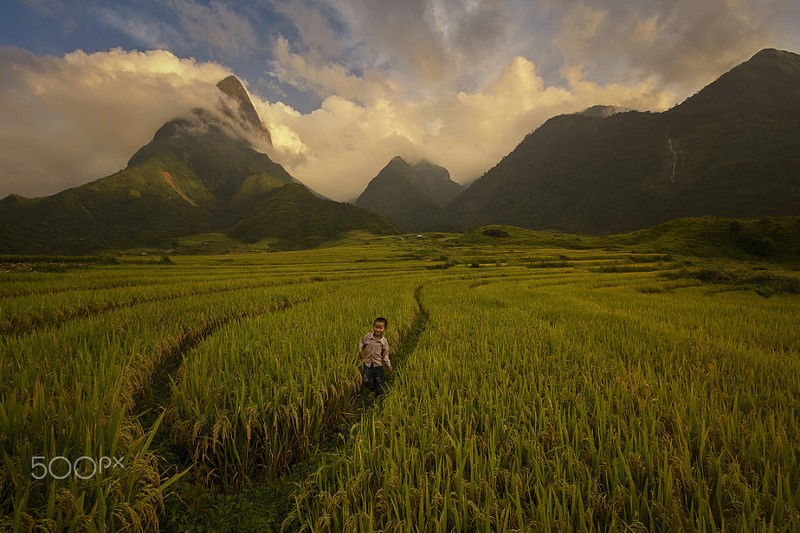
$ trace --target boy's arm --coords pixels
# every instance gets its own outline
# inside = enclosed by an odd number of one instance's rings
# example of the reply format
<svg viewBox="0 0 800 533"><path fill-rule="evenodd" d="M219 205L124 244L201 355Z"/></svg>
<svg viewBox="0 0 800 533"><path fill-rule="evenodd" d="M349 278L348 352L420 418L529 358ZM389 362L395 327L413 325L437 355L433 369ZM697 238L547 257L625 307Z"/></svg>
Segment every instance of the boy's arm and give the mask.
<svg viewBox="0 0 800 533"><path fill-rule="evenodd" d="M364 353L364 349L366 345L365 338L363 336L359 343L357 353L361 361L363 361L365 357Z"/></svg>
<svg viewBox="0 0 800 533"><path fill-rule="evenodd" d="M391 362L389 356L389 349L388 340L384 345L383 349L384 351L383 356L383 360L384 364L386 364L388 369L390 372L393 370Z"/></svg>

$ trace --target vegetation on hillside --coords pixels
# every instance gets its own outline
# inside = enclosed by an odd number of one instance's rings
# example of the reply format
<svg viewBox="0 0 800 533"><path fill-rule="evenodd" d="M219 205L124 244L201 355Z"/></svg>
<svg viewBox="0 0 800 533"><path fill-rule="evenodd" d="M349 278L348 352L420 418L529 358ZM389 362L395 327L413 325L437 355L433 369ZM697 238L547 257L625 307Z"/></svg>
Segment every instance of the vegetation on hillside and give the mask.
<svg viewBox="0 0 800 533"><path fill-rule="evenodd" d="M126 169L112 175L46 198L28 199L12 196L0 201L0 253L81 254L140 247L177 250L180 238L198 234L226 232L248 243L267 237L275 237L278 248L302 248L316 245L350 229L367 228L377 233L394 231L394 226L368 211L317 197L291 178L284 169L253 149L244 141L232 138L220 130L192 132L190 122L175 120L162 127L151 142L134 155Z"/></svg>
<svg viewBox="0 0 800 533"><path fill-rule="evenodd" d="M798 216L800 207L800 130L796 126L800 116L800 55L766 49L681 104L664 113L625 112L602 118L579 114L554 117L528 136L509 154L453 201L452 208L465 226L498 223L589 234L609 234L651 226L671 219L712 215L724 217Z"/></svg>
<svg viewBox="0 0 800 533"><path fill-rule="evenodd" d="M413 166L400 157L394 157L368 184L366 188L354 204L382 215L403 230L410 231L445 230L457 227L455 219L445 206L462 191L462 187L450 179L448 171L442 167L423 161Z"/></svg>

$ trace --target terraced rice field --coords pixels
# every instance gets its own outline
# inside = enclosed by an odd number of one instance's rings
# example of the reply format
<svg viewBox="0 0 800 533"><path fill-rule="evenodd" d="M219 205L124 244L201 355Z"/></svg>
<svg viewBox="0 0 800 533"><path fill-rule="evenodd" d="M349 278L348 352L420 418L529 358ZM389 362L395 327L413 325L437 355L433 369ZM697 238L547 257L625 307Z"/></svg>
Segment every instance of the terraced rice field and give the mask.
<svg viewBox="0 0 800 533"><path fill-rule="evenodd" d="M446 234L422 239L359 238L331 248L274 254L173 257L173 265L141 263L97 264L60 272L9 272L1 274L0 359L0 530L19 531L220 531L555 531L800 530L800 296L790 291L763 292L749 285L707 283L696 271L707 265L672 257L621 250L557 250L525 246L464 244ZM356 344L379 314L389 318L388 338L397 359L385 395L375 402L361 394ZM193 494L242 495L255 486L274 487L289 479L288 490L254 493L258 502L196 514ZM770 274L794 287L798 272L776 271ZM103 457L121 459L120 464L88 468Z"/></svg>

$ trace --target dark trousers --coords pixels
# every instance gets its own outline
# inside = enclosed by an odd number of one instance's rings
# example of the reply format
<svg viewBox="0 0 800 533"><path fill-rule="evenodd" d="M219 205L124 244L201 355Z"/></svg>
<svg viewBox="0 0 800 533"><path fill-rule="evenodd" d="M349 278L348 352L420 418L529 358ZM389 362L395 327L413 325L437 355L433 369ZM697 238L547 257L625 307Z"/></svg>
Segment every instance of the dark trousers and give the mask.
<svg viewBox="0 0 800 533"><path fill-rule="evenodd" d="M363 367L363 386L365 386L369 389L374 392L375 396L377 396L382 392L383 372L383 366L375 366L371 367L364 364Z"/></svg>

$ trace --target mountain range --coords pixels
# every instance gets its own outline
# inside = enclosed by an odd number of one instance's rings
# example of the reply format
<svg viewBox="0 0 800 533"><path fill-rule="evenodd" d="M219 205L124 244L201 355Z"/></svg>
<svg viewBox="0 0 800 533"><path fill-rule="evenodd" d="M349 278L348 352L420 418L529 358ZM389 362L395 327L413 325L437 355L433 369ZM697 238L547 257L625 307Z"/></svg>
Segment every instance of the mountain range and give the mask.
<svg viewBox="0 0 800 533"><path fill-rule="evenodd" d="M156 131L152 140L133 155L126 168L110 176L41 199L12 195L0 200L0 253L87 253L140 246L168 247L180 237L215 232L247 244L266 240L273 249L312 247L354 228L378 232L463 229L491 223L590 234L606 234L648 227L673 219L711 215L729 217L791 216L800 213L800 54L769 49L760 52L676 106L662 113L641 112L607 106L594 106L581 113L553 117L524 138L507 156L466 188L452 181L447 169L424 160L411 163L396 156L372 179L353 205L335 202L314 193L253 145L271 143L270 131L264 126L239 80L232 76L219 82L219 101L205 109L195 109L190 116L171 120Z"/></svg>
<svg viewBox="0 0 800 533"><path fill-rule="evenodd" d="M729 217L788 216L800 213L800 55L768 48L730 71L682 103L663 113L626 111L604 112L596 108L593 112L553 117L527 136L513 151L453 200L447 209L466 227L494 223L590 234L605 234L647 227L672 219L710 215Z"/></svg>
<svg viewBox="0 0 800 533"><path fill-rule="evenodd" d="M272 248L282 249L314 246L352 229L365 228L377 233L395 230L394 226L377 215L349 204L335 202L315 194L291 176L283 167L252 148L253 139L271 144L270 133L260 120L244 88L236 77L231 76L218 83L220 101L207 109L194 109L190 117L171 120L157 130L152 140L133 155L124 169L114 174L48 197L27 199L14 194L0 200L0 253L85 253L141 246L169 248L178 237L220 231L239 241L251 243L269 238Z"/></svg>

